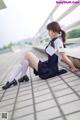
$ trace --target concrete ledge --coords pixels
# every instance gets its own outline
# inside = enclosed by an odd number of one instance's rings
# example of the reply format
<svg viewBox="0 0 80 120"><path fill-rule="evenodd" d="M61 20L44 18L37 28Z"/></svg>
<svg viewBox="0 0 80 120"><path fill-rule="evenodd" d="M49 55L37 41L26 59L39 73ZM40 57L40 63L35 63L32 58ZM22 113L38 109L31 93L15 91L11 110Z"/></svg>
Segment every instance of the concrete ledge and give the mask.
<svg viewBox="0 0 80 120"><path fill-rule="evenodd" d="M76 67L80 68L80 54L79 50L80 52L80 47L75 47L77 48L65 48L65 53L66 51L67 56L69 56L69 57L72 61ZM39 46L35 47L32 47L40 51L45 53L45 49L44 51L45 47L46 46Z"/></svg>
<svg viewBox="0 0 80 120"><path fill-rule="evenodd" d="M75 47L77 48L67 48L65 49L66 53L72 61L76 67L80 68L80 54L79 50L80 52L80 47Z"/></svg>
<svg viewBox="0 0 80 120"><path fill-rule="evenodd" d="M43 46L38 46L36 47L34 46L32 47L40 51L45 53L45 47Z"/></svg>

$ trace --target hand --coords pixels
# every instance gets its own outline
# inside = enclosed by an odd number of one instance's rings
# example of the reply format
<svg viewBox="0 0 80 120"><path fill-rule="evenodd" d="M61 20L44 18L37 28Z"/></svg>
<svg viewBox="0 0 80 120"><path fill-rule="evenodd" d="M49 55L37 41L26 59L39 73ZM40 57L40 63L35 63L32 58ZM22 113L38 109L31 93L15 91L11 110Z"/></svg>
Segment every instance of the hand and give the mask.
<svg viewBox="0 0 80 120"><path fill-rule="evenodd" d="M77 68L71 68L69 69L73 72L78 72L80 70Z"/></svg>

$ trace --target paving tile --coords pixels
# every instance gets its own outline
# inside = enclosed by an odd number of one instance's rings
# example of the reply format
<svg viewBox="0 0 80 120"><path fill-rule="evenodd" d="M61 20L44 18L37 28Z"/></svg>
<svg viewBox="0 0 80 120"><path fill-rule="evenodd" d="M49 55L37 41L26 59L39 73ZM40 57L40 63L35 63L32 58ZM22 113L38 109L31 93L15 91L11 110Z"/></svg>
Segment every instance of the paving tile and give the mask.
<svg viewBox="0 0 80 120"><path fill-rule="evenodd" d="M68 74L61 76L66 80L69 78L73 77L74 79L75 75L72 73Z"/></svg>
<svg viewBox="0 0 80 120"><path fill-rule="evenodd" d="M67 71L67 73L61 75L64 77L71 75L75 75L66 69ZM63 68L63 67L62 66L62 68Z"/></svg>
<svg viewBox="0 0 80 120"><path fill-rule="evenodd" d="M30 82L26 82L20 83L20 90L22 88L31 86L31 82L29 81Z"/></svg>
<svg viewBox="0 0 80 120"><path fill-rule="evenodd" d="M80 85L72 87L75 91L80 91Z"/></svg>
<svg viewBox="0 0 80 120"><path fill-rule="evenodd" d="M36 110L39 111L52 107L56 106L56 104L54 100L50 100L37 104L36 105Z"/></svg>
<svg viewBox="0 0 80 120"><path fill-rule="evenodd" d="M18 87L18 85L14 86L12 86L8 89L5 91L8 92L17 91Z"/></svg>
<svg viewBox="0 0 80 120"><path fill-rule="evenodd" d="M14 119L18 117L19 117L33 113L33 106L29 106L31 107L27 107L17 110L15 110L14 117Z"/></svg>
<svg viewBox="0 0 80 120"><path fill-rule="evenodd" d="M80 112L79 112L66 116L67 120L80 120Z"/></svg>
<svg viewBox="0 0 80 120"><path fill-rule="evenodd" d="M2 94L0 94L0 99L2 96Z"/></svg>
<svg viewBox="0 0 80 120"><path fill-rule="evenodd" d="M38 86L37 89L40 90L47 88L48 88L47 84L43 84L45 85ZM35 89L35 88L34 87L34 89Z"/></svg>
<svg viewBox="0 0 80 120"><path fill-rule="evenodd" d="M17 91L15 90L14 92L14 90L10 92L5 92L5 96L12 95L12 94L16 94Z"/></svg>
<svg viewBox="0 0 80 120"><path fill-rule="evenodd" d="M4 91L2 90L1 89L0 94L3 94Z"/></svg>
<svg viewBox="0 0 80 120"><path fill-rule="evenodd" d="M43 95L47 93L50 93L49 89L44 89L46 90L38 91L34 93L35 97L37 97L41 95Z"/></svg>
<svg viewBox="0 0 80 120"><path fill-rule="evenodd" d="M32 90L27 90L29 91L22 91L21 93L21 90L18 94L18 96L24 96L22 95L32 94Z"/></svg>
<svg viewBox="0 0 80 120"><path fill-rule="evenodd" d="M74 92L69 88L68 88L66 89L65 89L61 91L55 92L56 97L58 97L72 93ZM54 90L53 89L53 91L54 91Z"/></svg>
<svg viewBox="0 0 80 120"><path fill-rule="evenodd" d="M63 81L57 76L55 77L53 77L48 80L48 83L56 83L60 81Z"/></svg>
<svg viewBox="0 0 80 120"><path fill-rule="evenodd" d="M8 112L8 120L11 120L12 111L10 112Z"/></svg>
<svg viewBox="0 0 80 120"><path fill-rule="evenodd" d="M32 94L27 95L21 96L17 98L17 102L18 102L30 99L32 98Z"/></svg>
<svg viewBox="0 0 80 120"><path fill-rule="evenodd" d="M53 108L43 111L37 113L37 120L48 120L52 118L54 118L60 116L60 112L59 112L58 108Z"/></svg>
<svg viewBox="0 0 80 120"><path fill-rule="evenodd" d="M57 118L55 119L50 119L53 120L63 120L63 118Z"/></svg>
<svg viewBox="0 0 80 120"><path fill-rule="evenodd" d="M34 87L35 84L45 83L45 81L44 81L39 78L39 80L38 78L35 82L33 79L32 83Z"/></svg>
<svg viewBox="0 0 80 120"><path fill-rule="evenodd" d="M64 84L64 82L60 80L61 81L50 83L50 85L51 87L55 87L61 84Z"/></svg>
<svg viewBox="0 0 80 120"><path fill-rule="evenodd" d="M78 111L79 109L80 111L80 100L76 101L65 105L63 105L61 107L64 113L65 114L66 114Z"/></svg>
<svg viewBox="0 0 80 120"><path fill-rule="evenodd" d="M31 90L31 86L27 87L24 87L20 88L19 92L30 90Z"/></svg>
<svg viewBox="0 0 80 120"><path fill-rule="evenodd" d="M30 115L28 115L17 118L13 119L14 120L34 120L34 115L32 114Z"/></svg>
<svg viewBox="0 0 80 120"><path fill-rule="evenodd" d="M2 86L0 86L0 94L2 90Z"/></svg>
<svg viewBox="0 0 80 120"><path fill-rule="evenodd" d="M35 83L37 80L40 81L38 80L42 81L42 78L41 80L39 76L36 76L32 74L33 75L31 75L34 80Z"/></svg>
<svg viewBox="0 0 80 120"><path fill-rule="evenodd" d="M26 106L26 107L33 104L32 99L28 100L26 100L21 102L17 102L15 110L16 109L18 109Z"/></svg>
<svg viewBox="0 0 80 120"><path fill-rule="evenodd" d="M80 96L80 91L78 92L77 92Z"/></svg>
<svg viewBox="0 0 80 120"><path fill-rule="evenodd" d="M65 84L61 84L63 85L59 85L55 87L53 87L54 92L55 91L59 91L63 89L67 88L69 87Z"/></svg>
<svg viewBox="0 0 80 120"><path fill-rule="evenodd" d="M75 76L73 76L69 78L65 78L65 81L68 82L73 81L77 79L78 79L78 77L74 75Z"/></svg>
<svg viewBox="0 0 80 120"><path fill-rule="evenodd" d="M48 89L48 86L46 85L45 85L38 87L34 88L34 92L41 91L45 89Z"/></svg>
<svg viewBox="0 0 80 120"><path fill-rule="evenodd" d="M73 86L80 85L80 80L77 80L73 81L69 83L67 83L71 86Z"/></svg>
<svg viewBox="0 0 80 120"><path fill-rule="evenodd" d="M49 99L52 99L52 95L50 94L46 94L48 95L44 95L39 97L35 97L35 103L41 102Z"/></svg>
<svg viewBox="0 0 80 120"><path fill-rule="evenodd" d="M5 112L12 111L13 107L13 103L12 105L5 106L0 108L1 113L2 112Z"/></svg>
<svg viewBox="0 0 80 120"><path fill-rule="evenodd" d="M69 94L71 95L68 95L58 98L59 103L62 104L76 100L80 99L74 94Z"/></svg>
<svg viewBox="0 0 80 120"><path fill-rule="evenodd" d="M0 107L6 106L14 103L15 99L14 98L9 100L3 101L0 102Z"/></svg>
<svg viewBox="0 0 80 120"><path fill-rule="evenodd" d="M57 118L59 119L54 119L57 120L65 120L62 118Z"/></svg>
<svg viewBox="0 0 80 120"><path fill-rule="evenodd" d="M10 91L10 88L6 90L5 94L8 95L15 94L17 91L17 89L15 89Z"/></svg>
<svg viewBox="0 0 80 120"><path fill-rule="evenodd" d="M34 88L46 85L46 82L42 83L44 82L37 84L33 84L33 86Z"/></svg>
<svg viewBox="0 0 80 120"><path fill-rule="evenodd" d="M7 96L4 96L3 99L4 100L12 99L16 97L16 94L11 94Z"/></svg>

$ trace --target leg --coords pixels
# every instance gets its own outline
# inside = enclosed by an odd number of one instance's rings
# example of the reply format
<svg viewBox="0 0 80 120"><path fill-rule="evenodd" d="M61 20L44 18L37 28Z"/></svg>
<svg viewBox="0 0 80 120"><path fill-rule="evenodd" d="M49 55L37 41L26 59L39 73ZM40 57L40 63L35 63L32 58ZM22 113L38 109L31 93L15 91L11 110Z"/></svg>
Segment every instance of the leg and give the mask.
<svg viewBox="0 0 80 120"><path fill-rule="evenodd" d="M17 75L21 73L21 77L25 75L29 65L37 70L38 70L38 64L39 60L33 53L29 52L28 52L25 57L27 59L24 59L18 64L14 66L14 67L8 76L8 81L10 81L10 82L15 79Z"/></svg>
<svg viewBox="0 0 80 120"><path fill-rule="evenodd" d="M22 78L25 74L26 76L26 72L27 70L29 65L29 61L24 59L21 61L22 68L21 72L21 76Z"/></svg>
<svg viewBox="0 0 80 120"><path fill-rule="evenodd" d="M29 81L29 79L26 74L27 69L29 65L29 62L26 60L27 61L23 60L22 62L14 66L13 68L7 77L7 82L5 84L2 88L5 89L9 88L11 85L16 85L17 83L17 81L15 80L17 76L21 73L21 77L24 77L22 78L26 80L24 81Z"/></svg>
<svg viewBox="0 0 80 120"><path fill-rule="evenodd" d="M18 82L22 82L27 81L25 82L29 81L29 79L27 75L26 74L26 73L28 66L32 66L31 67L36 69L37 71L38 69L38 64L39 60L33 53L29 52L27 52L25 56L25 60L24 58L21 63L23 67L22 68L22 72L20 73L22 73L21 77L18 81Z"/></svg>
<svg viewBox="0 0 80 120"><path fill-rule="evenodd" d="M15 79L17 75L21 72L22 66L21 64L17 64L17 66L16 64L8 75L7 77L7 81L3 87L2 85L2 89L6 89L10 87L12 85L17 85L17 81Z"/></svg>
<svg viewBox="0 0 80 120"><path fill-rule="evenodd" d="M17 76L18 75L22 72L22 76L24 76L24 74L26 74L27 69L29 65L33 68L36 68L34 69L38 70L38 64L39 60L35 55L30 52L28 52L25 56L25 60L24 60L19 64L15 66L14 67L8 76L8 79L7 80L11 83L8 83L6 87L6 85L3 86L3 89L6 89L10 87L14 82L14 80ZM27 77L25 78L28 80L29 80Z"/></svg>
<svg viewBox="0 0 80 120"><path fill-rule="evenodd" d="M29 62L27 60L23 60L18 64L16 64L8 75L7 77L7 81L12 82L15 78L16 80L16 78L21 72L21 77L25 75L28 67L29 66Z"/></svg>
<svg viewBox="0 0 80 120"><path fill-rule="evenodd" d="M23 81L28 82L29 81L29 77L26 75L26 71L27 71L29 65L29 61L28 60L24 60L24 58L21 63L22 64L22 68L20 78L18 80L19 84L21 82L25 82Z"/></svg>
<svg viewBox="0 0 80 120"><path fill-rule="evenodd" d="M36 68L34 69L38 70L38 66L39 60L32 52L27 52L25 55L25 60L26 58L29 62L29 64L32 68Z"/></svg>

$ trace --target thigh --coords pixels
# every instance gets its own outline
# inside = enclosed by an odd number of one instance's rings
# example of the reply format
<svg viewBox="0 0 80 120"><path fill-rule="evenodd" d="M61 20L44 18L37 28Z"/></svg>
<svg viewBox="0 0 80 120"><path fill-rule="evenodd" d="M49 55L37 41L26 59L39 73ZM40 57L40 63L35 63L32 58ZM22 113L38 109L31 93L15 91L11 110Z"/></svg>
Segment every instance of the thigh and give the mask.
<svg viewBox="0 0 80 120"><path fill-rule="evenodd" d="M37 71L38 69L38 65L39 61L38 57L35 56L32 52L28 52L25 57L25 58L29 60L29 63L31 67L36 69Z"/></svg>

